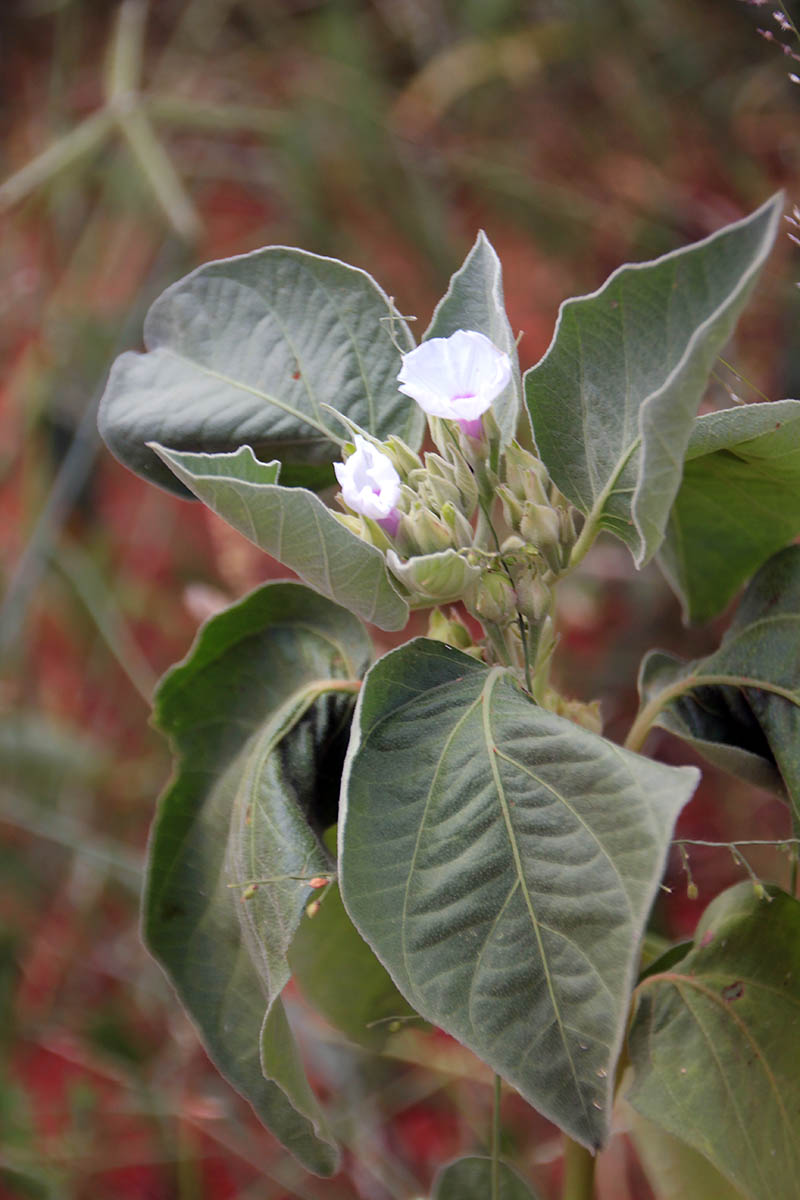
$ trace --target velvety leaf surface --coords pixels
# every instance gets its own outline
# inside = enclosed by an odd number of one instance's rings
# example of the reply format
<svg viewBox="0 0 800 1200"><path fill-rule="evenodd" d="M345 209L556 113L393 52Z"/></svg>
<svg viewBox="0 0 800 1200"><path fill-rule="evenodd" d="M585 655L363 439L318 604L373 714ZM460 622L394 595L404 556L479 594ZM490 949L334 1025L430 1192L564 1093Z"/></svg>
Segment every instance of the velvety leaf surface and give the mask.
<svg viewBox="0 0 800 1200"><path fill-rule="evenodd" d="M396 389L402 356L390 337L409 350L414 344L406 323L393 312L388 297L367 273L336 260L285 247L269 247L241 256L205 264L168 288L149 310L143 333L147 354L125 353L113 365L98 417L102 435L119 461L161 486L181 491L178 482L146 446L153 440L173 449L209 452L231 451L247 443L263 458L303 464L328 462L340 457L341 431L322 405L332 405L381 439L394 431L416 448L423 435L424 419L419 409Z"/></svg>
<svg viewBox="0 0 800 1200"><path fill-rule="evenodd" d="M680 963L660 975L652 975L637 988L637 1007L630 1037L630 1051L635 1073L629 1101L641 1114L699 1151L752 1200L795 1200L800 1163L800 1041L796 1035L800 1015L800 902L774 888L769 899L759 899L747 881L724 893L709 906L697 930L694 948Z"/></svg>
<svg viewBox="0 0 800 1200"><path fill-rule="evenodd" d="M435 309L431 323L424 336L425 340L434 337L447 337L459 329L474 330L482 333L510 357L513 369L511 385L493 402L492 409L506 444L515 435L520 409L520 380L516 340L506 314L503 294L501 262L484 232L480 231L474 245L461 268L452 276L447 292Z"/></svg>
<svg viewBox="0 0 800 1200"><path fill-rule="evenodd" d="M288 956L293 975L306 999L322 1016L354 1042L376 1049L381 1048L386 1042L393 1019L403 1021L415 1013L397 989L386 971L353 925L344 908L337 885L333 883L326 891L314 918L304 917L295 934Z"/></svg>
<svg viewBox="0 0 800 1200"><path fill-rule="evenodd" d="M439 1171L434 1180L431 1200L488 1200L492 1195L492 1160L486 1157L470 1156L453 1161ZM497 1200L536 1200L536 1195L517 1171L501 1161L498 1165L498 1181Z"/></svg>
<svg viewBox="0 0 800 1200"><path fill-rule="evenodd" d="M177 756L176 775L161 800L150 844L145 903L145 941L168 975L217 1067L252 1105L265 1124L311 1170L326 1174L336 1170L337 1154L297 1055L278 995L289 976L286 953L310 892L304 879L330 865L316 831L330 823L352 696L322 691L331 680L357 678L369 661L369 644L361 624L347 612L295 583L268 584L205 624L187 658L165 676L155 699L155 721L172 741ZM327 780L332 797L318 787L318 777Z"/></svg>
<svg viewBox="0 0 800 1200"><path fill-rule="evenodd" d="M800 400L785 400L773 403L760 403L699 416L689 443L681 486L671 513L659 561L682 603L688 621L708 621L725 607L751 575L769 557L800 534Z"/></svg>
<svg viewBox="0 0 800 1200"><path fill-rule="evenodd" d="M796 825L800 822L800 546L789 546L770 559L754 577L718 650L707 658L686 663L657 651L647 655L642 664L639 686L643 702L657 704L660 694L667 699L654 721L694 745L711 762L758 785L787 792Z"/></svg>
<svg viewBox="0 0 800 1200"><path fill-rule="evenodd" d="M558 487L589 519L612 531L629 546L639 566L658 550L680 484L683 460L698 406L716 356L727 341L775 237L783 199L777 195L750 216L689 247L672 252L650 263L627 265L614 272L598 292L562 304L553 342L542 360L524 375L525 392L539 451Z"/></svg>
<svg viewBox="0 0 800 1200"><path fill-rule="evenodd" d="M721 1175L703 1155L656 1125L631 1111L631 1133L636 1148L657 1200L742 1200L743 1194Z"/></svg>
<svg viewBox="0 0 800 1200"><path fill-rule="evenodd" d="M531 703L503 668L491 669L440 643L418 638L381 659L368 674L359 698L343 786L344 812L339 875L344 901L352 919L416 1011L463 1042L547 1116L586 1145L600 1146L608 1136L614 1067L620 1047L644 924L657 887L676 815L695 788L697 771L666 767L630 753Z"/></svg>
<svg viewBox="0 0 800 1200"><path fill-rule="evenodd" d="M311 587L364 619L391 631L404 627L410 611L391 581L382 552L351 533L313 493L301 488L287 488L277 485L280 463L261 464L247 446L232 454L181 454L156 446L154 450L184 484L211 509L250 540L291 569Z"/></svg>

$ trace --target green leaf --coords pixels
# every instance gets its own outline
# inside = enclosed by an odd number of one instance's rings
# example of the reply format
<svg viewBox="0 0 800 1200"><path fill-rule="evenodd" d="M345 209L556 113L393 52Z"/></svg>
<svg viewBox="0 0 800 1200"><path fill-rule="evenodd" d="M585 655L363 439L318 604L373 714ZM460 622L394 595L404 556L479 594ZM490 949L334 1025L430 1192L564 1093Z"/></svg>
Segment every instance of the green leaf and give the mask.
<svg viewBox="0 0 800 1200"><path fill-rule="evenodd" d="M687 1145L629 1109L632 1138L657 1200L742 1200L742 1193L720 1174L707 1159Z"/></svg>
<svg viewBox="0 0 800 1200"><path fill-rule="evenodd" d="M493 403L492 410L501 432L504 445L515 436L520 410L520 380L516 340L506 314L503 294L501 262L484 232L480 230L474 245L461 268L452 276L447 292L437 305L431 323L424 336L424 340L434 337L448 337L459 329L474 330L482 333L510 356L514 378L507 388Z"/></svg>
<svg viewBox="0 0 800 1200"><path fill-rule="evenodd" d="M543 359L524 376L526 396L538 449L559 489L588 517L591 529L608 528L628 545L640 566L658 550L680 483L683 460L698 406L715 359L731 333L775 237L783 201L780 193L750 216L689 247L672 252L650 263L627 265L614 272L598 292L563 303L553 340Z"/></svg>
<svg viewBox="0 0 800 1200"><path fill-rule="evenodd" d="M188 657L165 676L155 699L155 722L172 740L177 759L175 777L161 800L150 845L145 902L146 942L168 975L217 1067L249 1101L261 1119L308 1169L327 1175L336 1170L337 1154L321 1112L305 1078L280 1004L279 993L289 975L285 956L310 891L303 878L329 867L317 832L332 820L351 695L330 691L339 680L357 679L369 661L369 644L361 624L350 614L295 583L277 583L264 586L204 625Z"/></svg>
<svg viewBox="0 0 800 1200"><path fill-rule="evenodd" d="M314 918L304 917L294 937L288 956L292 972L305 998L328 1021L354 1042L376 1049L382 1048L389 1036L391 1023L397 1018L403 1023L415 1013L398 991L387 973L353 925L345 910L336 884L332 884L326 891Z"/></svg>
<svg viewBox="0 0 800 1200"><path fill-rule="evenodd" d="M694 949L681 963L660 975L652 975L636 989L637 1006L630 1037L630 1054L636 1074L628 1099L637 1111L702 1154L752 1200L795 1200L800 1169L800 1041L795 1034L800 1013L800 902L774 888L769 899L759 899L748 882L726 891L709 906L697 930Z"/></svg>
<svg viewBox="0 0 800 1200"><path fill-rule="evenodd" d="M773 403L760 403L699 416L688 446L682 482L671 513L658 561L683 604L686 619L695 622L707 621L721 611L745 582L767 558L800 534L800 400L786 400Z"/></svg>
<svg viewBox="0 0 800 1200"><path fill-rule="evenodd" d="M498 1187L496 1194L492 1189L492 1160L486 1157L470 1156L453 1161L441 1168L434 1179L431 1200L486 1200L490 1197L494 1200L536 1200L535 1194L518 1172L502 1161L498 1165L497 1179Z"/></svg>
<svg viewBox="0 0 800 1200"><path fill-rule="evenodd" d="M280 463L261 464L247 445L233 454L182 454L154 445L155 452L199 499L246 537L288 567L315 590L352 610L355 614L388 630L402 629L408 619L408 605L392 584L382 552L350 532L314 494L302 488L285 488L277 485Z"/></svg>
<svg viewBox="0 0 800 1200"><path fill-rule="evenodd" d="M357 707L343 784L340 884L349 914L416 1011L463 1042L548 1117L585 1145L600 1146L608 1136L614 1069L622 1038L644 925L657 888L676 815L695 788L697 771L663 766L633 754L531 703L504 668L491 669L440 643L419 638L382 658L367 675Z"/></svg>
<svg viewBox="0 0 800 1200"><path fill-rule="evenodd" d="M424 414L396 388L402 356L390 337L409 350L414 343L406 323L398 316L386 294L367 273L336 260L285 247L269 247L242 256L205 264L166 290L149 311L143 332L147 354L123 353L113 366L99 413L100 433L122 464L164 487L183 491L146 445L154 440L172 449L201 452L228 452L248 443L262 459L276 458L291 464L321 464L340 457L341 431L322 406L328 403L382 439L393 431L417 449L424 431Z"/></svg>
<svg viewBox="0 0 800 1200"><path fill-rule="evenodd" d="M682 942L668 946L661 954L648 962L643 951L647 942L646 936L643 950L639 978L639 982L653 974L659 973L667 969L684 958L691 948L693 942L689 941Z"/></svg>
<svg viewBox="0 0 800 1200"><path fill-rule="evenodd" d="M770 559L754 577L718 650L707 658L687 663L656 650L644 658L640 672L639 689L644 704L639 716L681 737L716 765L759 786L786 792L791 804L796 828L800 826L800 546L789 546Z"/></svg>

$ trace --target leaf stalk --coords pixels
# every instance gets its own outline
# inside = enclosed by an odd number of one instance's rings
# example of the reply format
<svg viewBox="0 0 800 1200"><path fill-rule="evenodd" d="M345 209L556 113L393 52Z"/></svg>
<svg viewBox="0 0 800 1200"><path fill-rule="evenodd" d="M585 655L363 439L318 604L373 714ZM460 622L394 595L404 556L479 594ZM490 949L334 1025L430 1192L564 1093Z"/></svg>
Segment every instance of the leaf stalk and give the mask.
<svg viewBox="0 0 800 1200"><path fill-rule="evenodd" d="M594 1193L595 1156L584 1146L565 1135L564 1142L563 1164L564 1170L562 1188L562 1200L592 1200Z"/></svg>

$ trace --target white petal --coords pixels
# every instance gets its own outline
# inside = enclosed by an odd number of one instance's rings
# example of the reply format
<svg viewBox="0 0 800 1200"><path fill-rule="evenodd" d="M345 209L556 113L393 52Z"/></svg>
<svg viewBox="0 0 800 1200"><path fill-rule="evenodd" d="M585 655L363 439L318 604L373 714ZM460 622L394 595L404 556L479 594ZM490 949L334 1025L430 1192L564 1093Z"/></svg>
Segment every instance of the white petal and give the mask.
<svg viewBox="0 0 800 1200"><path fill-rule="evenodd" d="M387 518L398 504L401 487L400 478L391 460L371 443L359 435L355 435L355 450L344 463L334 463L334 470L342 492L342 497L349 508L367 517L378 520Z"/></svg>
<svg viewBox="0 0 800 1200"><path fill-rule="evenodd" d="M459 330L447 338L431 338L404 357L399 375L400 391L414 399L428 415L457 420L475 420L484 413L512 379L510 358L482 334L476 331Z"/></svg>

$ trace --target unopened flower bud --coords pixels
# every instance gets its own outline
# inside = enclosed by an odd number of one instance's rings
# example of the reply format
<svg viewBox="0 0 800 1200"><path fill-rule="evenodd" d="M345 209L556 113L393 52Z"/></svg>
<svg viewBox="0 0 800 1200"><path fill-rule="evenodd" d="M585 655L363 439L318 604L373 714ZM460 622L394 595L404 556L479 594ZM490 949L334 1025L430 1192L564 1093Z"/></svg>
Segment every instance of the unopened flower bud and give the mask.
<svg viewBox="0 0 800 1200"><path fill-rule="evenodd" d="M505 457L506 469L506 481L509 487L520 500L525 500L544 505L548 500L549 475L543 463L535 455L524 449L513 441L507 448Z"/></svg>
<svg viewBox="0 0 800 1200"><path fill-rule="evenodd" d="M308 880L308 886L313 889L318 889L327 886L331 880L327 877L320 876L316 876Z"/></svg>
<svg viewBox="0 0 800 1200"><path fill-rule="evenodd" d="M500 485L497 489L497 494L501 500L504 518L507 525L514 530L519 530L523 514L523 508L518 497L515 495L507 485Z"/></svg>
<svg viewBox="0 0 800 1200"><path fill-rule="evenodd" d="M559 507L557 511L559 516L559 540L562 558L565 563L577 539L574 521L574 511L571 507Z"/></svg>
<svg viewBox="0 0 800 1200"><path fill-rule="evenodd" d="M442 519L452 531L456 545L460 548L472 545L473 541L473 529L461 512L451 503L445 503L440 510Z"/></svg>
<svg viewBox="0 0 800 1200"><path fill-rule="evenodd" d="M454 469L451 463L438 454L433 452L426 452L425 457L424 469L431 475L446 479L451 482L453 481Z"/></svg>
<svg viewBox="0 0 800 1200"><path fill-rule="evenodd" d="M426 509L420 507L401 517L399 528L401 538L410 545L417 554L431 554L454 546L453 534L446 524Z"/></svg>
<svg viewBox="0 0 800 1200"><path fill-rule="evenodd" d="M602 734L603 725L599 701L593 701L588 703L566 698L554 692L550 692L546 698L546 705L551 711L596 734Z"/></svg>
<svg viewBox="0 0 800 1200"><path fill-rule="evenodd" d="M459 621L451 617L447 617L438 607L431 611L427 633L429 639L439 641L462 650L466 650L474 645L468 629Z"/></svg>
<svg viewBox="0 0 800 1200"><path fill-rule="evenodd" d="M401 439L395 435L390 435L384 444L384 448L387 455L392 461L400 475L406 477L414 470L422 468L422 462L419 456Z"/></svg>
<svg viewBox="0 0 800 1200"><path fill-rule="evenodd" d="M481 569L468 563L466 559L450 548L436 553L411 557L403 562L393 550L387 551L387 562L392 574L411 592L411 603L432 604L454 602L462 598L479 578Z"/></svg>
<svg viewBox="0 0 800 1200"><path fill-rule="evenodd" d="M321 906L319 900L313 900L306 906L305 911L308 918L312 918L316 916L319 911Z"/></svg>
<svg viewBox="0 0 800 1200"><path fill-rule="evenodd" d="M452 479L448 479L434 474L427 474L419 489L421 497L425 495L432 507L441 512L443 505L448 504L456 507L460 505L460 496L459 491Z"/></svg>
<svg viewBox="0 0 800 1200"><path fill-rule="evenodd" d="M341 524L357 537L363 538L365 533L365 527L360 517L331 510L334 517Z"/></svg>
<svg viewBox="0 0 800 1200"><path fill-rule="evenodd" d="M560 525L558 513L547 504L535 504L530 502L525 505L520 525L521 533L531 544L543 550L557 545L559 541Z"/></svg>
<svg viewBox="0 0 800 1200"><path fill-rule="evenodd" d="M467 519L471 518L478 504L478 487L474 471L464 459L452 447L450 460L452 464L454 475L454 482L460 494L460 507Z"/></svg>
<svg viewBox="0 0 800 1200"><path fill-rule="evenodd" d="M499 572L488 572L482 574L476 585L471 597L471 606L478 617L495 624L502 624L511 620L516 612L516 594L507 576Z"/></svg>
<svg viewBox="0 0 800 1200"><path fill-rule="evenodd" d="M548 613L551 605L551 592L538 573L530 567L524 567L514 575L514 584L518 600L519 611L530 621L537 623Z"/></svg>
<svg viewBox="0 0 800 1200"><path fill-rule="evenodd" d="M525 552L526 548L526 543L517 534L512 534L504 540L500 547L500 552L504 559L508 556L515 556Z"/></svg>

